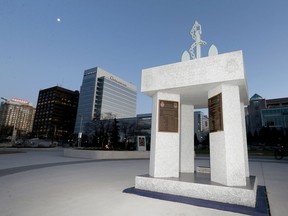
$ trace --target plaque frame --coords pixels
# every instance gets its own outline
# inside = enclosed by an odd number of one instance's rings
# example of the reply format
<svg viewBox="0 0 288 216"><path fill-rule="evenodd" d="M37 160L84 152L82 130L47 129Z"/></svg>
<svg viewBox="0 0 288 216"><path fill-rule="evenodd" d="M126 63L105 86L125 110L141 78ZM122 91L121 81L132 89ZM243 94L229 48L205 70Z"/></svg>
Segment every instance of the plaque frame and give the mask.
<svg viewBox="0 0 288 216"><path fill-rule="evenodd" d="M209 121L209 130L211 133L214 132L222 131L224 130L223 119L222 99L222 93L220 93L208 99L208 103Z"/></svg>
<svg viewBox="0 0 288 216"><path fill-rule="evenodd" d="M179 118L179 102L177 101L159 100L159 104L158 121L158 130L159 132L163 132L178 133L179 129L179 122L178 124Z"/></svg>

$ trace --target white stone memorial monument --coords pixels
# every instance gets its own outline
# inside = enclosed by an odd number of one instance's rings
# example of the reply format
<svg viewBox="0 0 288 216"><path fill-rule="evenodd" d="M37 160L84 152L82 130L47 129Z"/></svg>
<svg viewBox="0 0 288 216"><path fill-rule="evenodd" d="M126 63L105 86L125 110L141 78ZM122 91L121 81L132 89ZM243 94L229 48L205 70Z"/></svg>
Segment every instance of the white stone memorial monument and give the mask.
<svg viewBox="0 0 288 216"><path fill-rule="evenodd" d="M135 188L145 190L228 203L254 207L256 202L257 178L249 175L244 107L248 102L247 85L242 50L218 55L218 50L213 44L209 51L209 56L201 58L201 48L206 42L201 40L201 27L197 21L191 31L192 37L196 42L190 47L191 61L186 50L182 56L182 62L150 68L142 70L141 91L145 94L152 97L153 101L150 158L149 174L135 177ZM211 174L196 173L194 165L194 108L208 108L209 112L210 142L210 164ZM196 57L193 51L196 46Z"/></svg>

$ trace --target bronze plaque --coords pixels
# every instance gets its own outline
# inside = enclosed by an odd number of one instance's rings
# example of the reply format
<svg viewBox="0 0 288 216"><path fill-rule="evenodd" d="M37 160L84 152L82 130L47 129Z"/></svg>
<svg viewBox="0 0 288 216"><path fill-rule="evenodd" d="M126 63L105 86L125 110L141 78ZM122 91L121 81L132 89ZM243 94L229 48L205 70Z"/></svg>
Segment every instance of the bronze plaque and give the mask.
<svg viewBox="0 0 288 216"><path fill-rule="evenodd" d="M223 130L223 124L222 105L222 95L221 93L209 99L208 100L209 119L209 128L210 132L224 131Z"/></svg>
<svg viewBox="0 0 288 216"><path fill-rule="evenodd" d="M178 132L178 106L179 106L177 101L173 101L159 100L159 123L158 121L159 127L159 132Z"/></svg>

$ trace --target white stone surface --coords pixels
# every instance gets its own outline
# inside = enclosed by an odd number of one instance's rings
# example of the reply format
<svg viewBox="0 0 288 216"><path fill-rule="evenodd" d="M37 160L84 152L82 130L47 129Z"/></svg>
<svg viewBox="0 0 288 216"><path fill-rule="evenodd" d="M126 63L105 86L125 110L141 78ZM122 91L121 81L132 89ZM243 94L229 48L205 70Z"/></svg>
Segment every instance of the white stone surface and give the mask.
<svg viewBox="0 0 288 216"><path fill-rule="evenodd" d="M205 199L249 206L255 206L255 199L256 195L257 181L253 182L253 188L247 189L246 185L249 174L247 148L243 147L248 143L245 137L245 131L243 109L244 105L248 103L248 94L243 60L242 51L228 53L172 64L142 70L141 91L147 95L153 97L153 103L151 137L151 144L149 176L137 176L135 180L135 187L140 189L197 198ZM194 169L194 112L194 108L206 108L208 105L208 99L220 93L222 94L222 110L224 130L216 132L210 133L210 155L211 181L215 183L222 184L222 186L205 182L198 183L179 180L179 175L184 173L193 175ZM180 124L180 138L178 133L162 133L158 131L159 103L160 99L165 100L178 101L181 107Z"/></svg>
<svg viewBox="0 0 288 216"><path fill-rule="evenodd" d="M153 97L152 125L151 128L151 136L150 159L150 163L149 174L154 177L178 177L179 175L179 143L179 127L177 132L170 133L172 132L159 132L158 129L159 104L159 100L180 101L180 96L175 94L171 94L159 92L157 92ZM178 118L179 120L179 107L178 109ZM178 120L178 127L180 125Z"/></svg>
<svg viewBox="0 0 288 216"><path fill-rule="evenodd" d="M208 99L220 93L222 94L222 107L223 123L224 131L210 133L210 153L211 161L210 159L211 173L211 180L216 182L230 186L246 186L246 163L249 162L244 160L248 158L246 158L244 152L244 137L245 135L243 130L242 119L242 113L241 108L243 108L240 103L239 91L239 87L230 85L223 84L213 89L208 92Z"/></svg>
<svg viewBox="0 0 288 216"><path fill-rule="evenodd" d="M181 115L180 113L181 118L180 125L181 123L180 132L180 172L185 173L193 173L194 171L194 119L194 107L193 105L189 105L181 104Z"/></svg>
<svg viewBox="0 0 288 216"><path fill-rule="evenodd" d="M239 86L240 92L240 97L242 102L247 105L249 101L247 90L246 78L243 60L242 51L237 51L228 53L182 62L166 65L146 69L142 69L141 92L149 96L153 96L158 91L181 95L181 103L194 105L196 109L199 108L206 108L208 105L208 101L207 92L221 84L230 84Z"/></svg>
<svg viewBox="0 0 288 216"><path fill-rule="evenodd" d="M227 175L227 154L225 146L225 136L223 131L219 132L213 133L210 133L210 162L211 176L211 180L222 184L227 185L228 184Z"/></svg>
<svg viewBox="0 0 288 216"><path fill-rule="evenodd" d="M213 56L218 55L218 49L217 48L213 43L210 47L208 52L208 56Z"/></svg>
<svg viewBox="0 0 288 216"><path fill-rule="evenodd" d="M184 51L181 58L182 63L184 61L189 61L190 59L190 53L189 55L188 51Z"/></svg>
<svg viewBox="0 0 288 216"><path fill-rule="evenodd" d="M242 129L244 133L243 134L243 139L244 155L245 169L246 177L249 177L250 176L248 160L248 152L247 145L248 147L247 140L246 130L245 113L245 109L243 101L242 103L241 101L240 106L242 122Z"/></svg>
<svg viewBox="0 0 288 216"><path fill-rule="evenodd" d="M135 181L135 188L145 190L188 197L190 197L208 200L227 203L247 206L251 207L255 207L256 201L257 184L257 180L254 176L247 180L249 187L229 187L221 185L214 184L208 181L208 183L195 180L195 176L192 174L190 174L194 176L189 176L185 177L189 180L183 180L175 178L154 178L147 176L136 176Z"/></svg>

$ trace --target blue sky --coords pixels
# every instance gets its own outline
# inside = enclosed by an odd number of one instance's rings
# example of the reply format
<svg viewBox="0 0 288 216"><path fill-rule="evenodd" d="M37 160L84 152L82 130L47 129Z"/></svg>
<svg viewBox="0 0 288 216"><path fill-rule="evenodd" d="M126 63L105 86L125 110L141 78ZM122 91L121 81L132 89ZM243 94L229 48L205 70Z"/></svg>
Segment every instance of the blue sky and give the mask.
<svg viewBox="0 0 288 216"><path fill-rule="evenodd" d="M15 97L30 101L36 106L39 90L59 85L72 90L80 90L84 70L98 66L136 85L138 90L137 105L137 113L151 113L151 99L140 92L141 82L140 78L142 69L180 61L183 51L188 50L193 42L190 35L190 31L196 19L202 26L202 39L208 43L202 49L202 56L207 56L208 50L211 44L216 44L219 53L223 53L238 50L243 50L248 83L249 97L256 93L268 99L284 97L288 97L287 87L288 73L288 0L240 0L236 1L228 0L40 0L0 0L0 97L11 98ZM57 18L62 19L58 23Z"/></svg>

